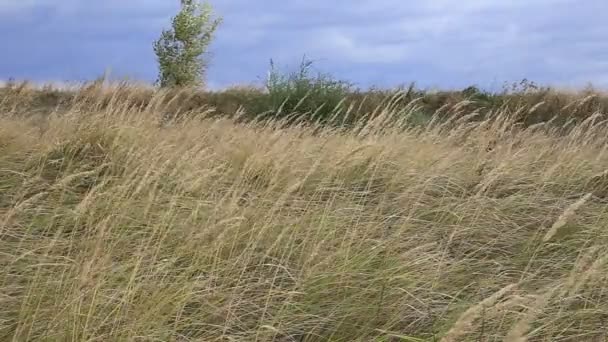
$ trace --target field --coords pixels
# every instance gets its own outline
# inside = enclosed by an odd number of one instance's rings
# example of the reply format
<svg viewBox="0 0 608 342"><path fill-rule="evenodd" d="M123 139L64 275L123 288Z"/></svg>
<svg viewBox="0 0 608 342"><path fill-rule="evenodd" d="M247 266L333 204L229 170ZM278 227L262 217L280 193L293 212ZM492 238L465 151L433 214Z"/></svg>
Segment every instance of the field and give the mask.
<svg viewBox="0 0 608 342"><path fill-rule="evenodd" d="M395 116L418 112L414 105L397 108L387 100L365 122L345 128L332 125L243 120L233 115L214 115L207 108L192 108L175 119L163 117L176 102L150 90L82 88L66 102L59 101L59 92L22 89L0 92L0 295L0 341L579 341L607 341L608 337L608 121L585 106L597 99L584 94L550 95L565 101L561 112L579 113L583 107L588 115L565 126L551 122L522 125L521 114L531 115L543 105L540 101L518 110L501 105L479 120L464 97L450 107L449 115L415 124ZM144 93L151 97L143 104L134 100Z"/></svg>

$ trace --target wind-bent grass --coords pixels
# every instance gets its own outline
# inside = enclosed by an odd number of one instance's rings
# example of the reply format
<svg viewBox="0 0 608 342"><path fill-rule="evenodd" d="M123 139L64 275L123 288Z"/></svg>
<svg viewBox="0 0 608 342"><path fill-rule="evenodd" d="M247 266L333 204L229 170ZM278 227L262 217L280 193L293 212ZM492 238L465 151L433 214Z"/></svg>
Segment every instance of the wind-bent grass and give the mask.
<svg viewBox="0 0 608 342"><path fill-rule="evenodd" d="M608 129L603 121L586 122L566 136L559 136L547 127L515 128L506 112L491 121L468 123L465 119L408 129L383 124L382 116L353 131L304 126L283 128L269 124L236 124L229 119L207 119L195 116L161 127L156 121L163 109L123 107L118 103L99 112L82 107L39 120L4 115L0 120L0 293L0 340L29 341L500 341L603 341L608 335L607 261L608 251L606 181Z"/></svg>

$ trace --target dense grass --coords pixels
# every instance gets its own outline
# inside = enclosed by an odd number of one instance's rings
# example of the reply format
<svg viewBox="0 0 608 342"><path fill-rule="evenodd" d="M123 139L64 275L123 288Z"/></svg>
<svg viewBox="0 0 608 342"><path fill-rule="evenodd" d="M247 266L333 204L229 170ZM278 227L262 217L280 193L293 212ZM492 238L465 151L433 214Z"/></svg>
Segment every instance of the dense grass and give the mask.
<svg viewBox="0 0 608 342"><path fill-rule="evenodd" d="M476 119L462 102L439 112L451 118L413 126L399 118L419 111L415 103L395 109L392 101L376 109L373 119L351 129L301 124L284 127L280 122L240 123L236 116L214 116L200 108L184 113L178 121L159 121L178 100L146 89L106 89L91 87L70 95L70 100L49 113L48 103L40 103L40 93L21 89L3 93L0 121L0 316L0 340L36 341L604 341L608 336L608 230L607 124L600 115L591 115L565 134L556 123L528 127L517 125L525 111L504 107L485 120Z"/></svg>
<svg viewBox="0 0 608 342"><path fill-rule="evenodd" d="M273 66L263 86L238 86L215 92L189 89L176 89L159 92L152 87L143 85L135 86L129 82L114 84L108 88L104 78L88 84L62 89L51 86L35 87L26 82L12 83L0 89L0 110L28 116L34 114L47 115L55 111L68 111L80 106L86 111L92 110L89 104L94 104L97 111L113 107L117 102L124 106L157 110L163 108L165 116L178 117L192 112L234 119L238 118L238 122L266 121L280 119L286 124L293 125L302 122L321 124L331 127L353 127L365 123L372 118L383 115L382 111L390 110L391 116L414 125L426 125L432 120L448 120L456 114L474 114L477 121L482 121L507 112L517 117L513 120L518 126L527 127L548 122L566 132L595 114L608 112L608 94L590 87L582 91L568 91L539 86L526 80L507 86L497 92L484 91L472 86L461 90L443 91L429 91L419 89L413 84L395 89L360 89L348 82L334 79L331 75L322 73L314 74L310 62L304 60L298 72L284 72Z"/></svg>

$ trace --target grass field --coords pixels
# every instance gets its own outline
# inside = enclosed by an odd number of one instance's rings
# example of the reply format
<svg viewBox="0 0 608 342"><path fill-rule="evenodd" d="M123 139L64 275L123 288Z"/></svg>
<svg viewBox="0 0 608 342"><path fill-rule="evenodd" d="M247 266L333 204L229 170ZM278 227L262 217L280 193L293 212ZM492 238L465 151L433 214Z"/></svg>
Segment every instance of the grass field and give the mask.
<svg viewBox="0 0 608 342"><path fill-rule="evenodd" d="M513 124L517 118L506 109L483 121L473 121L465 110L450 119L414 126L392 124L390 107L363 125L348 130L303 124L283 127L278 123L236 123L234 117L209 117L195 110L177 121L161 124L162 105L130 106L111 91L102 106L89 97L45 114L15 115L20 106L6 105L0 115L0 276L0 341L551 341L607 341L608 332L608 124L601 115L591 115L564 134L551 124L522 127ZM0 103L16 103L5 94Z"/></svg>

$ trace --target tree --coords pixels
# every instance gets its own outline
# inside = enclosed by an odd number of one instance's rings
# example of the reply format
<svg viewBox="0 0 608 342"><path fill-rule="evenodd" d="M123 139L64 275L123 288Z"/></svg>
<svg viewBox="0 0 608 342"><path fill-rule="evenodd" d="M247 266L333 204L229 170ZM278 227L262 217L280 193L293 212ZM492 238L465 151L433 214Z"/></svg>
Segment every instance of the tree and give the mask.
<svg viewBox="0 0 608 342"><path fill-rule="evenodd" d="M207 60L204 55L208 53L208 47L213 38L214 34L222 19L213 17L212 7L206 2L202 3L192 0L181 0L181 8L179 12L172 20L172 30L162 30L160 38L154 44L154 49L159 66L159 74L157 82L161 87L203 86L205 82L204 78L207 67Z"/></svg>

